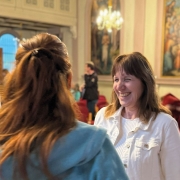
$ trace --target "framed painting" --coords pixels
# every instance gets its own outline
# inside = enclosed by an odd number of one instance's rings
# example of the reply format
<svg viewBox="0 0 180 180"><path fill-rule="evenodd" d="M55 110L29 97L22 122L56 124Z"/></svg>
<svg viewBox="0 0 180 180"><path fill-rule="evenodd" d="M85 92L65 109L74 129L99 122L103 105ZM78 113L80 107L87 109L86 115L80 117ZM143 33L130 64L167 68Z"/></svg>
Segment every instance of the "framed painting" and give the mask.
<svg viewBox="0 0 180 180"><path fill-rule="evenodd" d="M163 51L163 58L161 72L163 78L168 78L176 83L173 84L177 84L180 85L180 0L164 0L164 18L163 37L164 42ZM169 82L170 84L172 83L170 82Z"/></svg>
<svg viewBox="0 0 180 180"><path fill-rule="evenodd" d="M108 32L108 30L107 29L99 30L96 21L99 14L100 10L108 9L108 0L94 0L92 1L91 18L91 61L93 61L95 65L97 74L100 75L110 75L112 64L113 59L119 54L120 40L120 30L112 29L112 32ZM112 11L119 10L120 10L120 1L118 0L112 0Z"/></svg>

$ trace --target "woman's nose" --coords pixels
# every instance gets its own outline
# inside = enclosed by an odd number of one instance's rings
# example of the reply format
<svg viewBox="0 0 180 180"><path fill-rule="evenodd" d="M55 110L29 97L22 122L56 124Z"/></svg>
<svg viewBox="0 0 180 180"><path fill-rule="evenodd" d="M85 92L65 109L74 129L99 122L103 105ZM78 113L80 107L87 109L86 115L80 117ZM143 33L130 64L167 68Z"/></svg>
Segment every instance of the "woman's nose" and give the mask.
<svg viewBox="0 0 180 180"><path fill-rule="evenodd" d="M118 86L119 91L120 90L125 88L124 83L123 81L119 81Z"/></svg>

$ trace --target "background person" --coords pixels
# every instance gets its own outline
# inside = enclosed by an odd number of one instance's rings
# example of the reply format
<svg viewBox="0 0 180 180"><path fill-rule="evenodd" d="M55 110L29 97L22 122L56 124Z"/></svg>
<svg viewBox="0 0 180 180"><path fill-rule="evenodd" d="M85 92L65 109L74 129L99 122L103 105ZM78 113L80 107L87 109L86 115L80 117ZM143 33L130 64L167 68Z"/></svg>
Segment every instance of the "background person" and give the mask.
<svg viewBox="0 0 180 180"><path fill-rule="evenodd" d="M75 101L79 101L81 97L81 95L80 88L78 83L77 83L73 85L72 86L71 91L75 100Z"/></svg>
<svg viewBox="0 0 180 180"><path fill-rule="evenodd" d="M92 113L92 120L94 120L95 116L95 106L98 100L99 93L98 92L98 77L94 69L94 63L92 62L87 62L85 66L84 82L86 83L81 87L81 92L83 88L84 90L83 95L82 98L86 100L87 100L87 106L90 113Z"/></svg>
<svg viewBox="0 0 180 180"><path fill-rule="evenodd" d="M105 131L83 123L76 120L78 109L70 91L72 74L70 62L68 58L68 53L65 45L60 39L53 35L43 33L35 36L22 43L17 52L16 57L16 66L7 79L5 86L4 102L0 110L0 143L1 147L0 156L0 179L13 180L43 180L47 179L86 180L94 180L111 179L128 180L127 176L125 173L124 168L113 146L107 136Z"/></svg>
<svg viewBox="0 0 180 180"><path fill-rule="evenodd" d="M97 113L94 125L105 128L123 163L130 180L179 180L180 176L180 136L176 120L171 116L169 110L162 105L157 95L155 80L151 66L145 57L140 52L135 52L130 54L117 56L113 64L112 71L113 85L112 102L107 107L103 108Z"/></svg>

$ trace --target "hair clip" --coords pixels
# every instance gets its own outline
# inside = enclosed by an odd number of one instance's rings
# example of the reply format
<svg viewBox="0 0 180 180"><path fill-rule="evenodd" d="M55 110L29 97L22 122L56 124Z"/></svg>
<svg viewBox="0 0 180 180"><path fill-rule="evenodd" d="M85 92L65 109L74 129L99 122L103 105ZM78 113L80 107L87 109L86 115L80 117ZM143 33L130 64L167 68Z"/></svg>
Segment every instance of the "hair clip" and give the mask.
<svg viewBox="0 0 180 180"><path fill-rule="evenodd" d="M33 50L31 54L32 56L36 56L38 54L38 50L34 49L36 50Z"/></svg>

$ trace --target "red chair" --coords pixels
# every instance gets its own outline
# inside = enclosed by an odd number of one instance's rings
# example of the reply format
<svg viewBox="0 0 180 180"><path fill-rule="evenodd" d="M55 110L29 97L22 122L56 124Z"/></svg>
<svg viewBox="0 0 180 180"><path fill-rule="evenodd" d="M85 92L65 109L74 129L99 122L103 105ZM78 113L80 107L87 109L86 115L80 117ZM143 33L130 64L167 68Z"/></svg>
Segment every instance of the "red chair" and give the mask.
<svg viewBox="0 0 180 180"><path fill-rule="evenodd" d="M77 101L77 105L79 106L79 109L81 113L81 116L79 120L84 122L87 123L88 122L89 112L88 107L87 109L87 104L85 100L79 100L81 101Z"/></svg>
<svg viewBox="0 0 180 180"><path fill-rule="evenodd" d="M100 102L102 101L98 101L96 105L97 105L98 109L102 109L100 108L107 106L109 104L106 102L102 102L104 101Z"/></svg>
<svg viewBox="0 0 180 180"><path fill-rule="evenodd" d="M170 93L166 94L168 95L163 96L161 100L162 100L162 104L171 110L172 114L173 117L177 120L179 128L180 130L180 99L179 99Z"/></svg>
<svg viewBox="0 0 180 180"><path fill-rule="evenodd" d="M78 102L77 100L78 105L87 106L87 101L86 100L81 98Z"/></svg>
<svg viewBox="0 0 180 180"><path fill-rule="evenodd" d="M106 97L103 95L99 95L98 100L102 101L106 101L107 103Z"/></svg>
<svg viewBox="0 0 180 180"><path fill-rule="evenodd" d="M97 101L96 105L97 109L96 107L96 112L102 108L103 107L107 106L108 104L108 103L105 96L103 95L99 95L98 101Z"/></svg>

